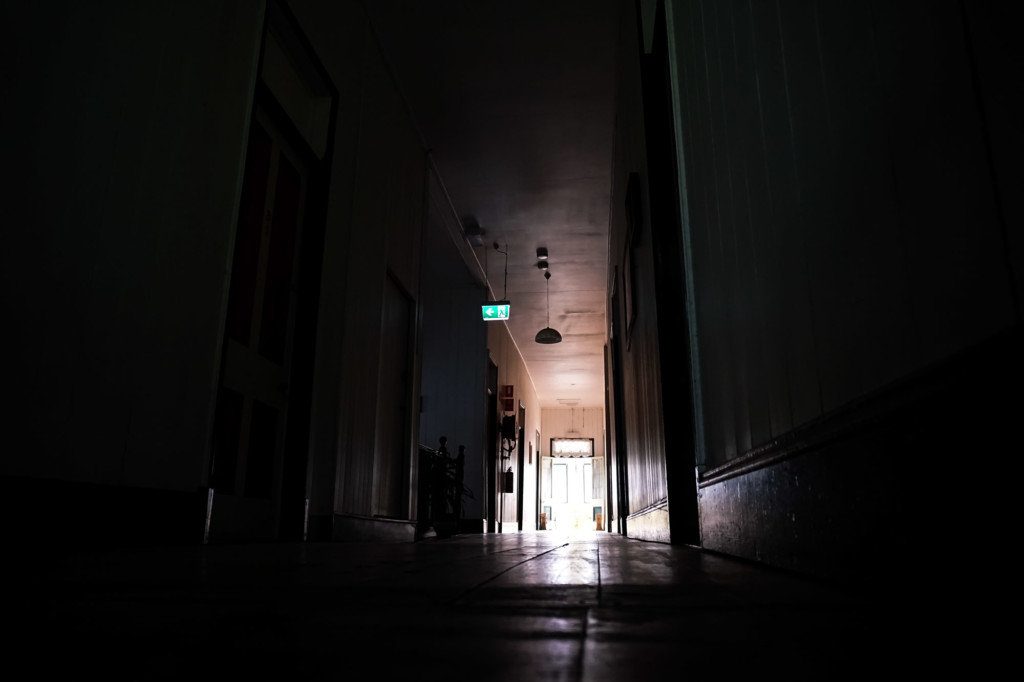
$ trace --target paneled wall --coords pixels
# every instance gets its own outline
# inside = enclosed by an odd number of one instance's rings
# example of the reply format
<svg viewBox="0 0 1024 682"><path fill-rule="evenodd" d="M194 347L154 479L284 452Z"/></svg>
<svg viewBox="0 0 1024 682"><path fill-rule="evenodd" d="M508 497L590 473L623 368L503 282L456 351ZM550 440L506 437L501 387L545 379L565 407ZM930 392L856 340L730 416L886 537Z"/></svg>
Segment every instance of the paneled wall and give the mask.
<svg viewBox="0 0 1024 682"><path fill-rule="evenodd" d="M381 363L382 321L384 293L389 281L411 302L414 313L406 429L410 437L408 495L409 510L416 509L412 497L415 486L415 444L419 430L419 349L422 343L421 265L427 198L428 166L424 147L359 3L321 3L298 0L289 4L340 93L337 132L325 242L311 436L310 511L315 517L330 518L334 513L356 518L374 516L375 464L381 460L378 424L383 422L378 392Z"/></svg>
<svg viewBox="0 0 1024 682"><path fill-rule="evenodd" d="M824 575L859 580L875 574L857 549L870 543L903 568L919 567L929 542L952 536L992 537L966 521L957 502L961 467L990 460L1015 440L1010 414L1020 409L1014 386L1019 380L1021 250L1018 197L1004 188L1019 185L1021 138L1011 120L1019 119L1019 50L1001 13L980 2L725 2L665 1L675 136L654 140L643 110L642 74L649 75L638 34L658 45L657 10L645 14L651 25L637 31L635 5L624 9L618 74L610 265L611 356L621 366L622 444L631 537L669 540L669 480L675 455L666 451L665 438L681 421L663 412L664 392L674 385L661 363L666 353L689 352L692 377L678 376L678 385L694 396L701 541L706 548ZM677 147L690 348L659 347L654 275L661 258L650 247L665 225L650 223L651 144ZM641 180L640 219L630 239L627 189L630 172ZM1006 515L998 494L983 501L992 516Z"/></svg>
<svg viewBox="0 0 1024 682"><path fill-rule="evenodd" d="M115 14L69 2L3 7L3 24L22 27L9 46L19 67L11 73L18 104L8 110L10 156L21 164L8 194L11 224L19 224L1 251L7 333L5 350L14 358L12 381L21 395L4 421L32 451L7 452L0 467L5 490L28 492L4 497L18 514L29 503L41 527L58 528L67 505L116 542L128 534L158 543L172 525L175 540L201 541L212 435L235 226L265 18L266 3L225 0L121 7ZM320 62L339 99L326 181L320 287L308 287L319 299L313 363L310 422L289 422L289 429L309 429L309 465L305 470L310 516L318 538L328 537L336 514L371 517L377 437L382 303L386 282L394 282L419 313L425 312L421 283L433 280L421 271L429 173L426 153L359 2L292 0L282 14L294 17L299 50ZM435 287L435 316L412 320L408 411L409 456L413 462L419 426L421 319L443 334L449 310ZM483 409L484 331L457 322L456 337L466 358L475 344L480 367L459 366L456 379ZM467 438L482 441L480 426L463 429ZM301 508L301 484L292 489Z"/></svg>
<svg viewBox="0 0 1024 682"><path fill-rule="evenodd" d="M878 388L981 341L1012 324L1016 313L1012 277L1020 278L1020 256L1007 251L1008 226L994 186L989 151L1002 146L990 137L978 101L974 62L959 2L669 2L675 61L675 81L686 187L685 220L694 289L696 346L699 350L707 464L721 464Z"/></svg>
<svg viewBox="0 0 1024 682"><path fill-rule="evenodd" d="M348 258L344 265L347 271L345 329L342 341L342 376L346 379L341 392L338 479L334 508L337 513L371 516L376 430L368 427L377 423L377 392L383 292L387 277L391 276L417 305L419 300L419 248L425 205L426 155L382 58L371 43L361 55L358 105L355 182Z"/></svg>
<svg viewBox="0 0 1024 682"><path fill-rule="evenodd" d="M118 5L117 12L75 2L4 4L2 23L17 30L10 32L4 156L16 165L5 188L5 244L0 253L5 322L4 353L11 360L8 381L17 392L2 420L11 437L0 462L2 475L91 485L90 489L62 486L63 503L42 488L31 496L32 518L47 518L48 508L63 509L73 502L83 523L90 519L88 504L118 504L96 499L118 488L171 491L189 496L206 483L212 418L232 245L263 19L261 3L225 1ZM200 528L196 520L179 519L182 527ZM200 509L188 496L185 514Z"/></svg>
<svg viewBox="0 0 1024 682"><path fill-rule="evenodd" d="M622 402L625 452L616 452L626 463L627 514L632 518L628 530L630 536L653 540L666 540L670 537L667 510L669 500L664 431L654 269L655 252L652 246L645 146L643 99L636 17L629 3L622 3L619 31L620 48L617 72L615 154L610 215L610 292L615 292L609 303L612 318L613 352L617 351L622 370ZM630 174L636 174L633 196L628 196ZM636 212L631 214L627 202L631 199L635 202Z"/></svg>
<svg viewBox="0 0 1024 682"><path fill-rule="evenodd" d="M776 2L667 1L684 241L689 273L691 341L701 380L693 387L704 443L699 497L702 544L707 548L881 589L932 568L929 551L939 542L963 540L998 547L1008 491L988 491L967 514L963 474L997 458L1018 439L1012 415L1020 412L1021 345L1019 196L1003 189L1020 181L1021 137L1011 118L1019 119L1019 48L1000 11L983 2ZM960 583L974 568L953 558L933 571ZM885 555L884 575L869 557Z"/></svg>

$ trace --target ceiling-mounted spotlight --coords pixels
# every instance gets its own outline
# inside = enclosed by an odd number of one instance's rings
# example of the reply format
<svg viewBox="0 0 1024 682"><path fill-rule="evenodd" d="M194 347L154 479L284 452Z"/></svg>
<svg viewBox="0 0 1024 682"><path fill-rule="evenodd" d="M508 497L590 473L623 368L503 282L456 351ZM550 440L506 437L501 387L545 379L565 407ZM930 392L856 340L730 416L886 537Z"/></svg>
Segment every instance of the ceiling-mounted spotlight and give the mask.
<svg viewBox="0 0 1024 682"><path fill-rule="evenodd" d="M547 261L545 260L541 260L537 262L537 267L542 270L547 270L549 266Z"/></svg>
<svg viewBox="0 0 1024 682"><path fill-rule="evenodd" d="M537 256L538 260L542 261L546 261L548 258L548 252L546 247L537 247Z"/></svg>
<svg viewBox="0 0 1024 682"><path fill-rule="evenodd" d="M557 330L550 328L550 317L549 288L550 272L545 271L544 275L546 280L547 310L547 326L536 334L535 339L536 343L551 344L562 342L562 338L560 334Z"/></svg>

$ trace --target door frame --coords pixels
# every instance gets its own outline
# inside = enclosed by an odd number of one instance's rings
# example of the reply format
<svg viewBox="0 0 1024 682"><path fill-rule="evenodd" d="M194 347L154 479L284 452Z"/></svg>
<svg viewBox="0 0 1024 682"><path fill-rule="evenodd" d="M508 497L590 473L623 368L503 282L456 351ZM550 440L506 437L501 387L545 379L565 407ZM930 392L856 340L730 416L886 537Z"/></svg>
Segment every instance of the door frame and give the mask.
<svg viewBox="0 0 1024 682"><path fill-rule="evenodd" d="M284 361L288 366L288 382L280 458L274 476L275 496L270 539L287 540L305 540L308 534L310 473L309 431L311 416L316 332L318 320L328 190L332 165L338 106L338 92L294 16L283 2L273 0L267 5L253 87L250 121L245 132L245 147L241 167L243 173L247 162L251 124L261 116L269 120L292 152L300 157L307 174L302 218L297 230L289 327ZM271 30L288 38L289 51L299 53L307 72L330 101L323 152L317 155L263 79L262 72L268 34ZM212 475L216 465L217 411L215 399L211 412L203 542L208 544L217 498ZM219 396L223 384L228 337L226 324L230 285L230 277L225 292L220 343L221 353L215 390ZM237 213L231 228L231 254L237 237L238 219ZM241 174L236 199L241 202Z"/></svg>

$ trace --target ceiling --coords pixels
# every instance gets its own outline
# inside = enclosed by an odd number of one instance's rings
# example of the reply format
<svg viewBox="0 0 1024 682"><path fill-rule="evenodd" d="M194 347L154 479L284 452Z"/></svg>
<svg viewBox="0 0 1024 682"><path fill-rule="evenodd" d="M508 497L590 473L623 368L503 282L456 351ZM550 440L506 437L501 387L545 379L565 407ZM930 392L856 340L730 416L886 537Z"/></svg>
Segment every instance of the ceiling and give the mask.
<svg viewBox="0 0 1024 682"><path fill-rule="evenodd" d="M475 220L483 231L482 245L474 247L479 262L484 264L494 297L512 302L508 328L526 363L542 406L604 404L603 348L607 326L605 312L613 120L613 82L616 34L614 0L520 0L504 2L475 0L370 0L365 4L387 58L456 209L467 224ZM536 332L548 325L543 271L537 267L537 247L546 247L549 253L550 325L561 333L563 342L547 345L534 342Z"/></svg>

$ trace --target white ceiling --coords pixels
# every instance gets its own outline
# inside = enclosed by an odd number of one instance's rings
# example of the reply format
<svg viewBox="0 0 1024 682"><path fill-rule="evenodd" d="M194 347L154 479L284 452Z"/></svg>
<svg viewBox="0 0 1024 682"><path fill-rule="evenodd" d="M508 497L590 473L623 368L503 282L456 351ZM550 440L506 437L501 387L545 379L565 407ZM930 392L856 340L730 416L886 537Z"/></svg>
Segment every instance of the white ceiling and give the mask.
<svg viewBox="0 0 1024 682"><path fill-rule="evenodd" d="M579 405L604 405L603 347L607 328L605 309L613 121L613 82L616 36L614 0L368 0L365 4L387 57L459 215L475 218L484 232L484 246L474 249L487 272L494 296L511 300L509 329L526 362L543 406L559 406L559 399L579 399ZM562 343L549 345L535 343L534 336L546 325L545 280L537 265L536 248L546 246L550 256L550 325L562 334ZM505 291L505 256L494 249L493 242L508 250L507 295Z"/></svg>

